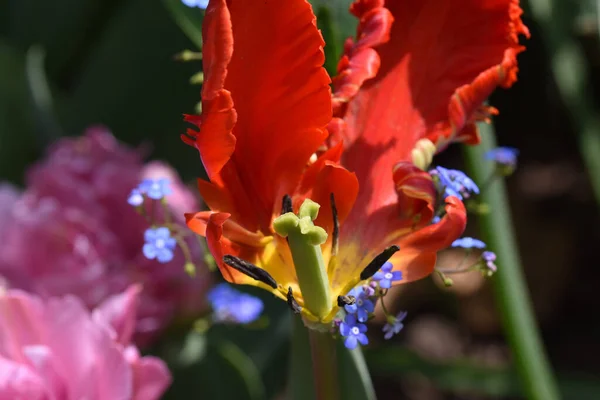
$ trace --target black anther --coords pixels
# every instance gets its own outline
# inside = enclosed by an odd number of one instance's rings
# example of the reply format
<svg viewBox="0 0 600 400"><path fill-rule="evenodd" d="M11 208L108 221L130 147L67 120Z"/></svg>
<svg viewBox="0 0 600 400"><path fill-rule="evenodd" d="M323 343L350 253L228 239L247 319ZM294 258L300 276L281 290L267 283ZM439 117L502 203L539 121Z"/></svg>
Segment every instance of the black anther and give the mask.
<svg viewBox="0 0 600 400"><path fill-rule="evenodd" d="M337 253L338 248L339 232L339 225L338 214L335 202L335 198L333 192L330 195L330 201L332 213L333 221L332 244L332 254L334 257Z"/></svg>
<svg viewBox="0 0 600 400"><path fill-rule="evenodd" d="M288 288L287 298L287 302L289 306L295 314L299 314L300 313L302 308L299 305L295 299L293 295L293 292L291 287Z"/></svg>
<svg viewBox="0 0 600 400"><path fill-rule="evenodd" d="M261 268L255 265L232 255L225 255L223 258L223 262L229 266L237 270L258 281L262 282L275 289L277 288L277 283L274 279L268 272Z"/></svg>
<svg viewBox="0 0 600 400"><path fill-rule="evenodd" d="M367 279L371 277L391 258L393 254L400 250L400 247L396 245L392 245L384 250L378 255L368 264L360 274L360 279L363 280Z"/></svg>
<svg viewBox="0 0 600 400"><path fill-rule="evenodd" d="M282 200L282 204L281 213L282 215L289 212L293 212L292 201L291 197L287 194L283 196Z"/></svg>

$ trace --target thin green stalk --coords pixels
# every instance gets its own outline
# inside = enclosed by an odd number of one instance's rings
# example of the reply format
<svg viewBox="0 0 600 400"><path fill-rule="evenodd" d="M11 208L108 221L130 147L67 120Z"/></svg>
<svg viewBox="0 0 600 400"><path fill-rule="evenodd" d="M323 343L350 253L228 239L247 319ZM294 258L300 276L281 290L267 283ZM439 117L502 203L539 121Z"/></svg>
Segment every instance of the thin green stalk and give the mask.
<svg viewBox="0 0 600 400"><path fill-rule="evenodd" d="M567 108L573 124L578 133L578 144L583 160L587 167L589 178L596 197L596 201L600 204L600 148L600 116L595 107L591 91L592 86L588 79L587 63L581 48L571 35L572 19L571 19L573 3L557 0L529 0L525 12L532 15L542 31L544 43L550 55L550 63L554 78L563 103Z"/></svg>
<svg viewBox="0 0 600 400"><path fill-rule="evenodd" d="M550 400L559 399L556 383L543 346L536 322L522 269L514 233L511 214L507 198L504 180L498 179L492 183L481 196L482 200L490 206L490 213L480 217L483 238L497 255L498 271L492 279L497 302L504 324L505 332L513 353L515 363L528 399L537 400ZM481 125L482 141L481 146L467 147L465 151L469 174L477 181L484 181L494 169L493 163L485 160L484 153L497 146L492 125Z"/></svg>

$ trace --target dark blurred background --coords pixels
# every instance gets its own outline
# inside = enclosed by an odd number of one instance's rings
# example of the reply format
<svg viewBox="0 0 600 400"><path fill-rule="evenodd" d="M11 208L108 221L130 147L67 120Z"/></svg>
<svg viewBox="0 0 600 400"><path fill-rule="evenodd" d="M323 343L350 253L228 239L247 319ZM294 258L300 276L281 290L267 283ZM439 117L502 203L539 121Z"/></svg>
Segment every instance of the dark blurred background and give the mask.
<svg viewBox="0 0 600 400"><path fill-rule="evenodd" d="M600 47L596 1L538 0L526 5L525 22L533 34L519 58L519 81L510 91L498 90L489 101L502 112L494 120L499 143L520 149L519 168L507 181L516 233L536 314L547 349L566 399L600 399L600 303L598 250L600 241L599 200L593 184L600 176L593 159L600 160L600 153L592 152L600 130L596 122L600 105ZM203 13L197 9L188 9L176 0L155 1L141 0L0 0L0 178L21 185L26 167L43 155L45 146L64 135L80 135L88 125L100 123L108 126L119 139L134 145L152 145L152 158L164 159L173 164L187 181L203 174L196 152L180 142L179 135L185 128L181 114L194 112L200 87L188 81L202 67L198 62L176 62L173 55L185 49L198 50L197 30ZM453 399L522 398L490 287L478 273L456 277L454 287L447 289L433 278L396 290L393 310L409 310L405 331L387 347L377 341L366 354L380 398ZM272 396L283 388L282 365L287 365L286 339L262 348L259 341L274 334L285 339L285 324L276 322L286 311L278 304L271 309L271 327L265 332L217 332L241 340L260 370ZM352 21L343 13L348 1L322 1L317 6L333 6L332 16L340 25L341 36L353 30ZM193 390L208 390L193 385L194 372L176 375L174 393L188 393L187 398L201 397ZM462 167L461 150L456 145L435 161L450 167ZM467 234L477 237L477 223L472 223Z"/></svg>

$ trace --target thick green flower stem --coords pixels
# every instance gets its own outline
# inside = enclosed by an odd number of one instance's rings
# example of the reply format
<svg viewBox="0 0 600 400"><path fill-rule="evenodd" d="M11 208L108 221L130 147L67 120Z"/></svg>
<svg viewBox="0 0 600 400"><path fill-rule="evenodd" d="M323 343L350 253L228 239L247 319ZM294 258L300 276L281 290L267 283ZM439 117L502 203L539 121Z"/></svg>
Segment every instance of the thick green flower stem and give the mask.
<svg viewBox="0 0 600 400"><path fill-rule="evenodd" d="M322 400L339 400L341 387L338 380L338 358L336 352L336 342L330 334L307 329L299 315L293 317L291 345L291 360L288 391L287 399L294 400L311 400L315 399ZM350 378L359 381L354 375L350 374ZM352 365L351 361L347 360L347 364Z"/></svg>
<svg viewBox="0 0 600 400"><path fill-rule="evenodd" d="M274 222L274 229L280 236L287 237L304 302L304 307L314 315L320 318L327 316L332 309L330 290L326 267L323 259L320 245L326 241L327 235L323 229L314 225L314 221L318 215L319 205L307 198L300 208L298 215L287 213L277 218Z"/></svg>
<svg viewBox="0 0 600 400"><path fill-rule="evenodd" d="M312 370L314 379L316 396L316 400L335 400L339 399L339 392L337 370L336 344L335 340L329 332L319 332L315 330L309 329L309 334L312 362Z"/></svg>
<svg viewBox="0 0 600 400"><path fill-rule="evenodd" d="M492 279L498 307L504 322L504 327L527 398L533 400L555 400L559 398L555 380L542 343L533 312L518 253L504 181L497 178L481 195L482 201L490 206L490 213L480 218L483 239L488 243L490 249L496 252L498 271ZM485 152L497 146L492 125L480 125L482 141L480 146L469 147L465 150L469 174L477 181L482 182L493 172L494 164L484 159Z"/></svg>

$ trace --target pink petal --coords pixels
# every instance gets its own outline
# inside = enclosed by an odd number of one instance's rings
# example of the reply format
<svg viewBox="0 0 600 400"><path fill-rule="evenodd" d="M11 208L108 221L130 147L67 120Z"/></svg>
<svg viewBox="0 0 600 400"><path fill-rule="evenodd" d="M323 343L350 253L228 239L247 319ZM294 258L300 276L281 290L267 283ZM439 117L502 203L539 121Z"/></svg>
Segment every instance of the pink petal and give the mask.
<svg viewBox="0 0 600 400"><path fill-rule="evenodd" d="M22 348L28 345L43 343L44 326L43 324L44 316L44 309L42 304L39 299L19 290L11 290L8 292L0 295L0 355L14 360L18 362L24 362L25 359L22 353Z"/></svg>
<svg viewBox="0 0 600 400"><path fill-rule="evenodd" d="M42 345L31 345L23 348L23 355L27 358L30 368L38 374L42 378L45 383L45 385L57 399L67 398L67 386L65 380L57 374L55 367L56 363L55 357L52 351L49 347Z"/></svg>
<svg viewBox="0 0 600 400"><path fill-rule="evenodd" d="M129 285L129 288L123 293L109 297L94 310L92 316L95 321L100 324L104 324L112 328L116 334L115 341L125 346L129 344L135 329L137 311L139 300L139 296L142 289L140 284Z"/></svg>
<svg viewBox="0 0 600 400"><path fill-rule="evenodd" d="M105 327L94 322L79 299L69 296L62 298L49 299L46 310L46 322L48 329L46 340L48 344L57 355L56 370L69 384L68 391L68 398L72 399L89 398L96 400L127 399L131 398L132 382L132 376L131 369L122 353L122 347L113 341L110 330Z"/></svg>
<svg viewBox="0 0 600 400"><path fill-rule="evenodd" d="M41 377L36 374L26 366L17 362L0 357L0 399L7 399L42 400L55 400L55 398L45 385Z"/></svg>
<svg viewBox="0 0 600 400"><path fill-rule="evenodd" d="M150 400L159 399L161 395L171 383L171 375L164 362L156 357L151 357L147 356L140 359L132 365L134 377L134 395L133 400Z"/></svg>

